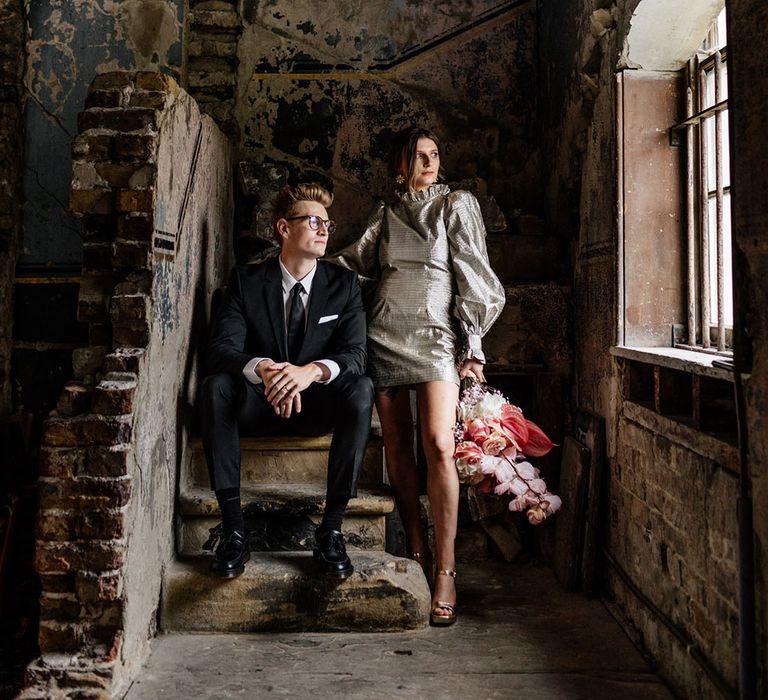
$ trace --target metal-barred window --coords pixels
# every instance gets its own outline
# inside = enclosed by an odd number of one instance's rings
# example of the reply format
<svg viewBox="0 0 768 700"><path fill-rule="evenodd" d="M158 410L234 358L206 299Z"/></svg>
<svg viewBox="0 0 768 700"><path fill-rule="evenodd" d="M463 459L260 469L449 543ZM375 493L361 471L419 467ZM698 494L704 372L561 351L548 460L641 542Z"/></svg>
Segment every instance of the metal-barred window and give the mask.
<svg viewBox="0 0 768 700"><path fill-rule="evenodd" d="M687 240L687 337L676 346L727 354L731 352L733 317L733 293L731 255L730 185L727 84L727 56L725 14L724 9L713 24L697 54L689 61L685 73L687 87L686 119L675 127L685 129L687 164L686 222Z"/></svg>

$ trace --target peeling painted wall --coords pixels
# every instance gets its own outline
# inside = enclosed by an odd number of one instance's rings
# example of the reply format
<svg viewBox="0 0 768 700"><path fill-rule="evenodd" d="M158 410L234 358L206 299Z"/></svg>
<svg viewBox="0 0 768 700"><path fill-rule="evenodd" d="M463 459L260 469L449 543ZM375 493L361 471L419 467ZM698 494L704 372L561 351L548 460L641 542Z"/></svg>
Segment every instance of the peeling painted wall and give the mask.
<svg viewBox="0 0 768 700"><path fill-rule="evenodd" d="M537 151L536 58L536 2L470 2L459 0L436 3L363 3L344 1L319 18L315 3L281 4L248 0L242 3L243 30L238 45L238 89L235 114L240 127L240 157L286 163L293 171L311 171L333 180L336 196L333 213L341 225L339 241L356 236L375 198L391 192L385 163L392 134L413 123L432 127L444 141L444 165L451 180L477 176L487 179L490 191L504 209L538 213L539 176Z"/></svg>
<svg viewBox="0 0 768 700"><path fill-rule="evenodd" d="M182 49L185 0L94 0L38 2L27 0L28 26L26 85L24 196L24 247L20 260L21 265L48 268L78 268L82 258L81 230L66 211L71 175L70 143L77 130L77 112L82 109L90 82L97 73L123 69L160 69L178 78L182 70Z"/></svg>
<svg viewBox="0 0 768 700"><path fill-rule="evenodd" d="M212 291L223 285L229 271L232 210L232 167L230 143L209 118L201 114L195 102L181 90L164 113L159 129L154 227L176 232L178 217L186 191L196 140L200 129L200 150L183 226L178 233L174 259L156 255L152 271L152 328L136 400L137 411L134 423L134 495L126 519L131 525L125 569L125 593L124 640L121 652L121 667L116 671L115 690L132 680L149 651L147 640L155 634L162 573L175 554L173 521L178 474L190 457L188 442L191 433L198 380L200 344L207 334Z"/></svg>

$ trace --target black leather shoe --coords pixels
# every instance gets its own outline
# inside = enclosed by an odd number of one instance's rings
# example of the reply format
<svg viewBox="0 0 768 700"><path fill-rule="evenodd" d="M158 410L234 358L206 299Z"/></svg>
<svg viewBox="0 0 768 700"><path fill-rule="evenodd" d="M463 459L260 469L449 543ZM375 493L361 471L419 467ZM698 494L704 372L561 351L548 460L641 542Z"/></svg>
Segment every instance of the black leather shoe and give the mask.
<svg viewBox="0 0 768 700"><path fill-rule="evenodd" d="M241 575L244 571L246 562L250 560L250 552L248 546L248 541L245 531L236 529L227 533L225 532L216 550L215 555L211 563L210 570L213 575L225 578L231 578Z"/></svg>
<svg viewBox="0 0 768 700"><path fill-rule="evenodd" d="M319 564L321 569L326 576L341 579L345 579L352 575L354 568L347 554L342 533L336 530L318 530L315 535L316 545L313 551L314 558Z"/></svg>

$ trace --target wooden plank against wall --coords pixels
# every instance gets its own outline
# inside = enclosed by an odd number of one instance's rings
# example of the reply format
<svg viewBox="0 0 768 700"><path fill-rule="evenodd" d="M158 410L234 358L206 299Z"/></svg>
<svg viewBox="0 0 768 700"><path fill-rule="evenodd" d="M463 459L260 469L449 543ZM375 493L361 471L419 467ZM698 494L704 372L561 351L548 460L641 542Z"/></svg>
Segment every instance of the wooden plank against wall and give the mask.
<svg viewBox="0 0 768 700"><path fill-rule="evenodd" d="M589 463L589 450L571 436L564 439L559 489L562 502L562 507L557 516L554 568L556 576L566 590L573 590L579 586L580 565L582 550L582 540L585 511L585 489L587 482Z"/></svg>

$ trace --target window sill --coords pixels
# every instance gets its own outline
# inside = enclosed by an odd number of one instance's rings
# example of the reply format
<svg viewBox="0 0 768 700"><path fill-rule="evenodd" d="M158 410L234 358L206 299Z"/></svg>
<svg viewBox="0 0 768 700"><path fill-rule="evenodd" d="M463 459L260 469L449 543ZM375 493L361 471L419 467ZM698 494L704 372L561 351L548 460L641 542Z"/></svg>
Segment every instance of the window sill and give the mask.
<svg viewBox="0 0 768 700"><path fill-rule="evenodd" d="M610 349L613 356L695 374L733 382L733 372L723 368L713 366L713 361L721 358L716 355L670 347L637 347L615 346Z"/></svg>

